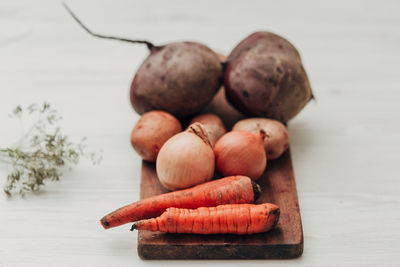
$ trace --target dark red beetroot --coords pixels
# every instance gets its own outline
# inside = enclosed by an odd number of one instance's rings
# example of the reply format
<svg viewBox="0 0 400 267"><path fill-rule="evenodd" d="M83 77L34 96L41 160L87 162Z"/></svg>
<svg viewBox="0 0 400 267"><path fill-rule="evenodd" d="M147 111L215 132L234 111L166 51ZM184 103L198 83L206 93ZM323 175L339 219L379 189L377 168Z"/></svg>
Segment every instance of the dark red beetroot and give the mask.
<svg viewBox="0 0 400 267"><path fill-rule="evenodd" d="M312 93L309 81L306 73L302 65L301 59L299 54L295 47L287 40L275 34L268 32L256 32L249 36L237 45L228 57L226 70L224 76L224 85L226 89L226 95L229 101L237 108L248 116L266 117L275 119L286 122L300 112L312 97Z"/></svg>
<svg viewBox="0 0 400 267"><path fill-rule="evenodd" d="M150 42L143 40L133 40L97 34L88 29L72 12L64 2L64 6L77 22L90 34L96 37L135 43L146 44L150 51L150 54L142 64L136 74L131 85L130 94L131 103L136 111L141 114L151 110L163 110L182 118L198 113L202 109L209 103L222 84L223 74L223 70L221 62L218 57L213 51L203 44L191 42L179 42L168 44L161 46L155 46Z"/></svg>
<svg viewBox="0 0 400 267"><path fill-rule="evenodd" d="M150 50L150 54L140 67L135 76L131 86L130 96L131 102L135 110L140 114L153 109L158 109L167 111L179 117L184 117L195 114L205 107L211 100L221 85L222 75L222 66L220 61L215 53L207 47L199 43L187 42L178 42L159 47L154 47Z"/></svg>
<svg viewBox="0 0 400 267"><path fill-rule="evenodd" d="M222 85L219 90L216 94L211 101L202 112L204 114L210 113L215 114L221 119L228 130L231 129L234 124L242 119L246 117L241 113L228 102L225 93L225 89ZM223 54L217 53L218 56L221 62L226 62L227 58Z"/></svg>

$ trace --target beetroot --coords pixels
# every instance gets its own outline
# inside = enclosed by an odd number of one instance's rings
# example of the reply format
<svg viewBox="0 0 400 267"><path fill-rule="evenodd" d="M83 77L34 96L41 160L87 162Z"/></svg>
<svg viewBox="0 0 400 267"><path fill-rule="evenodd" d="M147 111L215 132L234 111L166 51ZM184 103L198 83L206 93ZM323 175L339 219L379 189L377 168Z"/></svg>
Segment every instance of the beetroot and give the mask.
<svg viewBox="0 0 400 267"><path fill-rule="evenodd" d="M219 90L211 101L201 113L206 114L210 113L215 114L221 119L228 130L231 129L234 124L239 120L244 118L244 115L241 113L228 102L226 98L225 89L222 85ZM226 62L227 58L222 53L217 53L218 56L221 62Z"/></svg>
<svg viewBox="0 0 400 267"><path fill-rule="evenodd" d="M165 110L179 117L184 117L195 114L205 107L211 100L221 85L222 75L222 65L216 54L210 49L202 44L190 42L179 42L151 48L149 55L137 72L132 83L130 95L132 105L139 114L155 109Z"/></svg>
<svg viewBox="0 0 400 267"><path fill-rule="evenodd" d="M226 89L226 95L229 101L238 109L248 116L267 117L286 122L299 113L313 96L307 75L302 65L301 59L299 54L295 47L287 40L275 34L268 32L256 32L246 38L235 47L228 57L226 69L224 76L224 85Z"/></svg>
<svg viewBox="0 0 400 267"><path fill-rule="evenodd" d="M136 74L131 85L130 94L130 98L134 109L140 114L144 113L151 110L163 110L173 114L181 118L196 114L206 106L211 100L222 84L223 74L223 66L217 55L213 51L203 44L192 42L180 42L172 43L161 46L156 46L149 41L141 40L133 40L94 33L86 27L64 2L63 5L76 21L91 35L99 38L110 39L133 43L146 44L150 51L150 54L142 64Z"/></svg>

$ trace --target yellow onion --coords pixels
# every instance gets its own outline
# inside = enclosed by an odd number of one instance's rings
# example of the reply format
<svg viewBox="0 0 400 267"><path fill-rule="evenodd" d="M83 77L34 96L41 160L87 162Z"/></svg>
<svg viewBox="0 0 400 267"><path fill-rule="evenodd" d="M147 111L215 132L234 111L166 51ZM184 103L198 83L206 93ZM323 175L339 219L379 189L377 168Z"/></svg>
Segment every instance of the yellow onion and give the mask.
<svg viewBox="0 0 400 267"><path fill-rule="evenodd" d="M156 163L156 170L160 183L166 188L170 190L174 190L186 188L208 181L213 177L215 165L215 158L206 130L201 123L194 123L189 126L187 130L176 135L169 139L162 147L158 155Z"/></svg>
<svg viewBox="0 0 400 267"><path fill-rule="evenodd" d="M258 179L263 173L266 167L267 161L264 145L265 131L260 131L258 135L245 131L232 131L221 137L214 146L214 151L216 159L216 167L218 172L224 176L237 175L242 175L247 176L254 180Z"/></svg>

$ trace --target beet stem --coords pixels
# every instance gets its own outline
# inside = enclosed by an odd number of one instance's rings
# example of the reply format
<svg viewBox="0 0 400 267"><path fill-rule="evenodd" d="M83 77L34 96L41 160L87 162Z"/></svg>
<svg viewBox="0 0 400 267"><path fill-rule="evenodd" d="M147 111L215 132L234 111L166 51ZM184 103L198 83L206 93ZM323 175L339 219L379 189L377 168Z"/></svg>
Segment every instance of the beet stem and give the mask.
<svg viewBox="0 0 400 267"><path fill-rule="evenodd" d="M88 27L84 25L80 19L75 15L65 2L62 3L62 4L67 11L82 28L91 35L95 37L106 39L110 39L115 40L126 42L143 44L147 44L146 45L150 51L151 50L155 47L154 44L148 41L144 40L134 40L123 38L112 36L108 36L95 33L91 31Z"/></svg>

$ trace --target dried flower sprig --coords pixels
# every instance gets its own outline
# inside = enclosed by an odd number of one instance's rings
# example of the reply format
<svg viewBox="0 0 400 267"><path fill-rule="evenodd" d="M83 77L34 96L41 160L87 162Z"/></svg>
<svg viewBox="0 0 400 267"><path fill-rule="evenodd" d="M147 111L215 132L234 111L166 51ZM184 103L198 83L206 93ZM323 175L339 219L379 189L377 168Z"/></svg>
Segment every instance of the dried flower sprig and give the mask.
<svg viewBox="0 0 400 267"><path fill-rule="evenodd" d="M25 132L17 145L9 148L0 149L0 161L8 164L12 166L12 171L8 174L6 183L3 188L8 197L17 192L22 195L28 192L40 190L47 180L58 181L62 175L62 169L67 165L77 165L81 157L85 157L90 158L93 164L99 164L101 160L101 153L87 152L86 139L85 137L77 144L70 142L67 136L61 133L60 127L55 124L63 118L58 116L56 110L52 108L49 103L45 102L41 105L33 104L29 106L24 110L21 106L17 106L12 112L11 117L18 118L22 121L23 115L31 117L36 117L36 119L27 132Z"/></svg>

